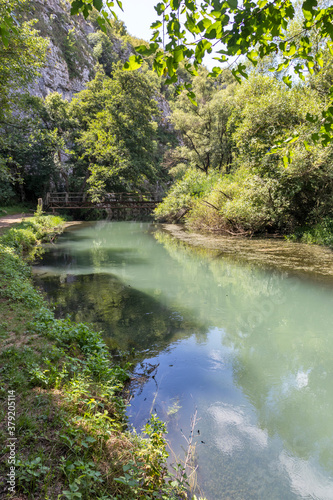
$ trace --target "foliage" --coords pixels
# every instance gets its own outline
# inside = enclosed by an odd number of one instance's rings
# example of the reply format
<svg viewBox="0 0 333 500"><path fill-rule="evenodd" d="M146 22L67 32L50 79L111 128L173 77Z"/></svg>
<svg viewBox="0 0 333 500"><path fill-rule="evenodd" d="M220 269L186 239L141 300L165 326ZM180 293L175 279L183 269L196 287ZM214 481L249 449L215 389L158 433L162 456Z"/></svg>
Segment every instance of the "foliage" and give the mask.
<svg viewBox="0 0 333 500"><path fill-rule="evenodd" d="M177 219L177 214L185 216L187 225L193 228L241 234L251 234L275 231L289 233L306 224L315 225L330 215L332 208L333 173L332 168L332 146L323 147L319 144L310 144L314 126L306 120L306 116L323 107L325 102L317 92L307 86L299 86L289 90L278 80L263 74L253 74L241 87L229 86L224 90L230 111L225 125L232 154L232 161L229 167L213 177L212 183L201 195L199 200L192 194L190 184L195 180L183 173L156 212L158 217ZM175 159L179 151L186 151L187 117L176 109L176 113L184 128L184 141L174 154ZM197 127L193 126L193 138L199 146L205 143L201 134L195 135ZM180 163L177 168L186 172L188 165L185 161L182 168ZM279 150L273 148L277 141L281 141ZM200 104L195 108L200 114ZM215 88L216 95L222 92Z"/></svg>
<svg viewBox="0 0 333 500"><path fill-rule="evenodd" d="M102 69L98 70L95 78L69 103L58 93L51 93L43 99L35 97L26 97L17 112L27 113L27 118L19 125L9 122L3 125L3 133L0 137L0 164L2 159L4 184L0 194L0 203L8 203L15 196L23 200L44 196L50 190L82 192L90 188L90 192L95 200L100 199L105 192L141 189L147 190L158 181L163 181L166 176L160 167L163 150L170 139L169 134L164 134L155 95L159 92L157 77L147 70L134 75L120 70L119 63L114 65L112 79L106 76Z"/></svg>
<svg viewBox="0 0 333 500"><path fill-rule="evenodd" d="M305 225L313 226L332 213L332 148L318 132L318 115L326 134L330 134L329 116L332 58L329 44L323 34L330 27L319 15L330 17L330 8L319 9L311 0L302 4L303 10L286 2L279 10L278 5L261 2L260 6L247 2L241 10L235 3L206 1L199 8L192 1L161 3L156 8L170 30L172 22L174 32L164 53L147 43L138 51L147 54L147 64L141 65L140 72L122 71L120 59L129 43L123 26L115 21L103 25L106 31L90 34L90 41L96 56L105 69L97 66L95 78L69 103L59 93L50 94L44 99L29 97L20 100L14 112L27 116L25 120L3 122L0 139L1 204L10 203L12 199L30 200L51 190L86 192L98 203L111 191L155 190L157 184L163 188L171 175L176 181L166 199L156 212L158 219L180 220L186 216L187 224L192 227L248 234L276 231L290 233ZM240 87L236 85L237 70L214 71L215 80L198 64L209 45L223 36L228 51L235 55L246 54L259 70L250 74ZM96 25L101 4L97 2L85 6L79 0L73 3L73 12L84 8ZM295 64L296 72L303 73L297 65L308 64L309 74L304 74L304 83L296 78L288 89L290 73L286 60ZM164 114L161 118L159 108L168 108L160 90L171 100L173 132ZM77 48L75 32L68 34L68 57L74 61ZM187 31L204 38L185 50ZM244 42L244 21L257 28ZM186 24L182 36L176 14L179 8L184 11L179 20ZM180 78L166 93L165 83L175 81L175 68ZM274 35L266 30L274 18L276 23ZM175 89L181 81L186 88L178 96ZM205 179L195 174L193 168L210 175ZM181 42L175 50L171 42L181 35ZM247 51L255 39L257 54ZM230 33L223 24L230 13ZM278 65L281 71L269 72L270 64ZM230 35L240 22L242 27L239 34ZM149 69L153 65L162 74L158 77ZM124 46L117 55L114 47L122 42ZM20 246L19 235L12 233L13 240ZM187 98L190 86L196 97ZM134 55L135 62L141 64L139 55ZM251 73L248 65L241 72ZM14 30L11 35L14 39L18 32ZM305 48L306 35L310 40ZM186 68L193 72L186 76Z"/></svg>
<svg viewBox="0 0 333 500"><path fill-rule="evenodd" d="M96 59L103 68L106 75L110 77L113 71L113 67L118 60L118 56L113 49L113 42L110 36L107 36L103 31L96 31L98 32L91 33L88 37L89 42L93 48L93 53Z"/></svg>
<svg viewBox="0 0 333 500"><path fill-rule="evenodd" d="M31 251L38 242L53 240L57 233L61 232L63 228L63 219L57 216L44 216L39 209L36 213L34 217L24 219L18 226L17 228L12 228L7 231L6 234L1 237L2 244L13 248L19 253Z"/></svg>
<svg viewBox="0 0 333 500"><path fill-rule="evenodd" d="M333 248L333 219L326 217L320 222L312 227L306 228L300 228L292 235L288 236L287 240L288 239L292 241L299 241L303 243L325 245Z"/></svg>
<svg viewBox="0 0 333 500"><path fill-rule="evenodd" d="M174 220L178 220L184 216L186 212L190 209L194 201L203 197L205 193L210 191L216 179L216 175L213 174L208 176L196 169L188 169L185 174L184 177L174 183L167 196L163 201L155 210L155 216L159 219Z"/></svg>
<svg viewBox="0 0 333 500"><path fill-rule="evenodd" d="M33 27L34 21L24 22L23 23L20 10L25 2L17 0L0 0L0 35L2 39L0 46L0 125L10 110L10 105L18 99L17 92L39 75L38 71L43 65L48 44L47 40L39 36L37 31ZM18 14L18 20L15 19Z"/></svg>
<svg viewBox="0 0 333 500"><path fill-rule="evenodd" d="M43 476L48 473L50 467L43 466L40 456L34 459L25 461L19 459L16 461L18 485L23 492L28 493L35 488L38 482L43 480Z"/></svg>
<svg viewBox="0 0 333 500"><path fill-rule="evenodd" d="M148 436L148 441L142 441L141 438L135 437L139 446L136 455L135 460L123 467L123 475L116 479L116 481L128 487L128 500L155 498L177 500L177 499L186 498L186 491L184 486L172 475L167 472L166 461L168 454L166 451L166 440L164 436L166 432L165 424L159 420L156 415L151 414L150 419L143 429L143 435Z"/></svg>
<svg viewBox="0 0 333 500"><path fill-rule="evenodd" d="M232 92L223 80L218 82L208 78L208 72L202 69L199 75L193 79L193 88L196 95L197 106L189 101L185 92L181 93L173 105L173 111L171 119L177 131L181 134L182 140L181 146L174 150L171 155L173 166L181 162L197 168L206 173L212 169L228 172L232 159L232 141L227 125L233 106Z"/></svg>
<svg viewBox="0 0 333 500"><path fill-rule="evenodd" d="M326 4L318 4L317 0L303 0L301 4L302 17L295 24L296 10L292 0L280 0L276 1L262 0L255 2L247 0L239 6L237 0L229 0L222 2L215 0L205 0L198 5L194 0L164 0L157 3L155 8L159 18L151 27L153 32L149 46L142 44L136 47L137 54L131 56L125 67L130 70L136 69L142 65L143 57L154 55L153 68L161 75L168 75L168 83L177 83L179 64L185 60L187 69L191 74L195 74L206 53L212 53L216 45L220 44L216 59L221 63L228 61L228 57L235 57L232 72L238 81L247 76L247 69L243 55L255 66L264 58L279 54L277 70L282 71L290 67L297 76L303 79L306 72L313 74L317 67L323 67L323 53L326 49L333 53L333 7ZM330 99L321 115L315 117L317 128L311 139L315 142L319 140L326 146L332 139L333 109L331 102L333 90L330 86ZM81 11L86 18L92 8L89 0L74 0L72 10L73 15ZM108 16L103 3L97 0L93 5L100 11L99 22L104 31ZM190 99L194 102L195 96L190 84L185 84ZM286 85L292 86L291 74L285 74L282 78ZM221 74L222 68L215 66L212 72L214 76ZM161 49L167 31L168 43ZM113 6L115 2L109 2L105 5ZM290 35L292 27L295 31Z"/></svg>
<svg viewBox="0 0 333 500"><path fill-rule="evenodd" d="M152 93L157 90L150 82L149 75L140 73L133 74L124 72L119 68L114 71L112 79L106 77L102 71L97 73L95 80L91 82L86 90L80 93L72 103L73 112L82 123L80 133L77 142L81 151L81 157L89 166L90 175L87 182L90 186L89 190L93 200L100 200L104 193L110 191L132 190L144 185L145 180L152 183L157 179L156 164L154 154L156 150L157 126L153 119L158 117L158 109Z"/></svg>

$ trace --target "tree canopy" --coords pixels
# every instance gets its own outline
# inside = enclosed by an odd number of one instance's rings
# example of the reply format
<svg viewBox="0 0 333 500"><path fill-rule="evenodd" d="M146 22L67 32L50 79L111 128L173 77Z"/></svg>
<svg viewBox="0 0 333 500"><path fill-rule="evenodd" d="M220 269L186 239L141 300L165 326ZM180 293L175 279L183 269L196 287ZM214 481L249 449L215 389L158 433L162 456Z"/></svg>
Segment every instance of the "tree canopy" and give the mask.
<svg viewBox="0 0 333 500"><path fill-rule="evenodd" d="M178 79L177 71L180 63L184 61L186 69L195 76L206 53L216 53L216 60L220 65L213 68L211 75L218 75L222 70L221 64L228 62L236 79L246 78L248 72L245 58L255 66L265 57L274 55L275 67L271 70L284 71L282 79L287 86L291 87L293 83L293 73L303 80L307 73L313 74L317 67L323 67L323 59L325 51L333 52L333 7L330 2L314 0L304 0L300 2L301 20L295 23L297 17L295 3L290 0L244 0L240 3L236 0L202 0L199 5L193 0L163 0L156 4L155 9L158 15L158 20L152 24L152 37L149 44L142 44L136 48L137 54L131 55L125 67L129 69L135 69L141 66L145 56L154 55L153 67L159 75L166 75L169 83L176 83ZM307 119L317 124L317 129L312 136L313 142L320 141L324 146L333 140L333 87L330 87L329 99L320 116L309 115ZM116 2L122 8L122 1L82 0L73 0L72 5L72 14L82 13L86 18L94 7L100 12L98 22L104 30L110 14L116 16L112 10ZM189 98L195 101L195 95L189 83L185 83Z"/></svg>

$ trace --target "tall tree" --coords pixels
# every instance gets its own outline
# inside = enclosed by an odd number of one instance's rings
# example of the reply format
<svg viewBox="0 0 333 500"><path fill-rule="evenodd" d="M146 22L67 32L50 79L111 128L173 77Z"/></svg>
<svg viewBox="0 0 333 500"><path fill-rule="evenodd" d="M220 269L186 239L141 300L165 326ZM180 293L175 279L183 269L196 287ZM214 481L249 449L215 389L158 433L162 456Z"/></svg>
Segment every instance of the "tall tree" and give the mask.
<svg viewBox="0 0 333 500"><path fill-rule="evenodd" d="M199 75L193 78L193 89L196 95L197 106L190 102L185 92L181 93L175 101L172 121L181 136L182 144L172 154L172 160L173 164L183 163L207 173L212 170L217 170L221 172L228 172L232 161L232 146L231 135L228 129L228 121L233 107L232 98L232 85L228 86L224 83L218 83L212 79L207 78L207 70L201 69Z"/></svg>
<svg viewBox="0 0 333 500"><path fill-rule="evenodd" d="M156 121L159 111L154 96L156 90L149 79L149 75L141 73L132 73L124 72L119 67L114 72L112 79L105 76L102 71L98 72L94 81L90 82L87 89L81 92L72 103L73 113L82 123L80 135L76 142L81 149L81 158L85 160L89 166L90 175L88 181L93 199L98 200L106 191L134 189L144 185L145 181L154 181L156 177L155 151L157 146L156 141L157 125Z"/></svg>
<svg viewBox="0 0 333 500"><path fill-rule="evenodd" d="M0 0L0 128L3 132L0 136L0 179L1 189L0 198L7 200L14 194L11 185L20 178L19 165L10 153L13 136L22 135L24 126L16 124L11 125L11 113L18 105L25 88L37 75L44 62L48 41L39 36L37 31L33 29L33 21L27 22L21 21L25 6L25 0ZM16 136L15 144L21 145ZM22 113L22 110L15 113Z"/></svg>

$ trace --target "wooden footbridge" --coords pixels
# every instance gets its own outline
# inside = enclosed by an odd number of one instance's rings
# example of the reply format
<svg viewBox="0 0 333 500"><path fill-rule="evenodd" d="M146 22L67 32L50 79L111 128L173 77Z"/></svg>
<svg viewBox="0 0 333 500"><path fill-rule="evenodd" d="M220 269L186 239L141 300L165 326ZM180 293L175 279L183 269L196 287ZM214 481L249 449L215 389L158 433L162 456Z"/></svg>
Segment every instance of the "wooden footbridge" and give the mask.
<svg viewBox="0 0 333 500"><path fill-rule="evenodd" d="M103 196L102 202L94 202L90 200L86 193L56 192L58 193L48 193L43 201L43 206L44 210L51 210L55 212L60 209L104 209L107 213L109 218L124 218L128 216L136 217L147 216L151 214L154 209L161 201L161 196L150 193L109 193Z"/></svg>

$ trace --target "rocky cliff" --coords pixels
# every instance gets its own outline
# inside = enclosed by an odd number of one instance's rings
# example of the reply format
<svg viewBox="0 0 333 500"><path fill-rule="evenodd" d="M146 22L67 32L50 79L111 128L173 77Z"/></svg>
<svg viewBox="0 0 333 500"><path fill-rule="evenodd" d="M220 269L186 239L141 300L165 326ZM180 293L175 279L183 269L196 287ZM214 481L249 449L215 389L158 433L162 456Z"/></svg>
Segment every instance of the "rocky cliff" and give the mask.
<svg viewBox="0 0 333 500"><path fill-rule="evenodd" d="M49 38L49 47L46 64L41 72L41 76L30 89L31 93L43 97L52 92L58 92L69 101L75 93L83 89L84 85L93 75L93 69L96 62L91 48L88 42L88 37L94 30L92 24L85 21L82 16L70 17L70 4L65 0L32 0L30 16L38 20L35 26L45 38Z"/></svg>
<svg viewBox="0 0 333 500"><path fill-rule="evenodd" d="M96 49L96 30L93 23L85 20L82 15L70 16L70 3L66 0L31 0L30 17L38 20L35 26L45 38L49 38L49 49L45 67L41 72L41 76L30 89L32 94L43 97L52 92L58 92L69 101L73 95L84 88L84 84L93 78L95 65L99 60L99 55ZM125 61L132 49L129 43L114 35L109 35L108 40L110 56L114 59Z"/></svg>
<svg viewBox="0 0 333 500"><path fill-rule="evenodd" d="M82 90L87 82L94 77L96 63L101 63L108 75L111 70L112 64L118 61L125 62L133 51L132 43L138 42L138 40L130 39L122 22L116 22L106 35L99 30L93 21L86 21L82 15L70 16L70 4L68 0L30 0L31 9L29 17L38 20L35 26L39 31L41 35L49 40L49 48L45 66L41 72L41 76L29 89L30 93L43 98L51 92L59 92L66 100L71 100L74 94ZM166 130L172 130L169 120L170 110L169 104L163 95L159 94L155 97L162 114L161 123Z"/></svg>

